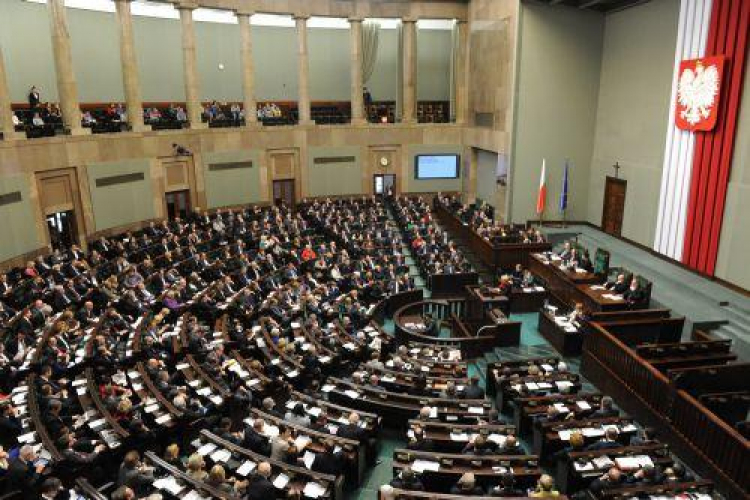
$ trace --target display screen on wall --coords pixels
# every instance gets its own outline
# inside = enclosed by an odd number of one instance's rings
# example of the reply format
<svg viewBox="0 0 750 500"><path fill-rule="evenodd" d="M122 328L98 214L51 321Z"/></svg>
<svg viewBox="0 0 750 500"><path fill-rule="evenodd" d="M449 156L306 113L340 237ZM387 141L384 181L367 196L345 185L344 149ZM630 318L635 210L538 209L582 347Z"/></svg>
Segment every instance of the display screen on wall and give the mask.
<svg viewBox="0 0 750 500"><path fill-rule="evenodd" d="M435 155L417 155L415 158L415 178L424 180L439 179L454 179L459 177L460 159L460 155L450 154L437 154Z"/></svg>

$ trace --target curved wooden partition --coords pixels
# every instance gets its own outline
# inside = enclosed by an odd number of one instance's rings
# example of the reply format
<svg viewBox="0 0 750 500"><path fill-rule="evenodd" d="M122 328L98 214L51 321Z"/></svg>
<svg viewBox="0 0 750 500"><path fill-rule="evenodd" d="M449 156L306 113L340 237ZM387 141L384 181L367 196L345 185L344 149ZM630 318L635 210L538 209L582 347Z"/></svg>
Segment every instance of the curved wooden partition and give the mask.
<svg viewBox="0 0 750 500"><path fill-rule="evenodd" d="M509 336L506 330L493 325L481 328L474 335L461 319L464 314L465 306L465 300L424 300L406 305L397 310L393 316L397 341L403 344L413 342L443 346L453 346L460 350L463 359L478 358L497 347L508 345L507 341ZM451 327L451 337L442 337L438 334L434 335L427 334L421 329L412 325L412 323L421 322L425 314L431 314L434 319L440 323L448 323ZM520 322L517 331L520 336Z"/></svg>

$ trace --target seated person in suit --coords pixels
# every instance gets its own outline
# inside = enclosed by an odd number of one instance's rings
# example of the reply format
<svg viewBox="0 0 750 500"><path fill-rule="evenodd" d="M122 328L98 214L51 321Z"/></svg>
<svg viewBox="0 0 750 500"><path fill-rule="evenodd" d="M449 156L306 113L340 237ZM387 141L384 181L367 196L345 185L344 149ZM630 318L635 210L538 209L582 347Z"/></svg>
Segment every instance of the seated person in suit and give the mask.
<svg viewBox="0 0 750 500"><path fill-rule="evenodd" d="M498 445L494 442L488 440L483 434L479 434L462 449L462 454L485 455L491 455L497 453Z"/></svg>
<svg viewBox="0 0 750 500"><path fill-rule="evenodd" d="M617 441L618 433L617 429L613 427L608 427L605 431L603 438L587 447L585 451L591 451L607 449L619 448L623 446L622 444Z"/></svg>
<svg viewBox="0 0 750 500"><path fill-rule="evenodd" d="M479 377L475 375L470 379L470 382L464 390L463 395L464 399L484 399L485 395L485 392L483 388L479 386Z"/></svg>
<svg viewBox="0 0 750 500"><path fill-rule="evenodd" d="M559 251L558 255L563 261L566 261L570 259L572 254L572 251L570 242L566 242L565 241L564 246L560 252Z"/></svg>
<svg viewBox="0 0 750 500"><path fill-rule="evenodd" d="M522 489L517 487L515 483L515 475L511 472L502 473L500 484L489 491L490 495L500 497L522 497L526 494Z"/></svg>
<svg viewBox="0 0 750 500"><path fill-rule="evenodd" d="M592 493L598 495L609 489L621 488L628 484L628 478L618 467L614 466L609 469L605 474L599 477L592 482L589 488Z"/></svg>
<svg viewBox="0 0 750 500"><path fill-rule="evenodd" d="M476 480L474 474L469 472L462 475L457 482L451 489L450 493L454 495L469 496L483 496L485 493L482 487L476 484Z"/></svg>
<svg viewBox="0 0 750 500"><path fill-rule="evenodd" d="M620 295L624 293L628 289L628 285L625 279L625 274L618 274L615 281L609 281L604 284L605 288L612 291L614 293Z"/></svg>
<svg viewBox="0 0 750 500"><path fill-rule="evenodd" d="M575 431L570 434L569 445L561 450L557 451L553 456L554 459L567 459L571 453L584 451L585 441L582 433L578 431Z"/></svg>
<svg viewBox="0 0 750 500"><path fill-rule="evenodd" d="M673 466L664 470L665 478L666 483L677 483L694 481L695 479L693 475L687 471L684 465L676 461Z"/></svg>
<svg viewBox="0 0 750 500"><path fill-rule="evenodd" d="M410 466L404 466L399 474L390 482L390 486L400 489L420 491L424 491L424 486L421 480L417 476Z"/></svg>
<svg viewBox="0 0 750 500"><path fill-rule="evenodd" d="M658 466L647 464L631 476L633 482L645 485L659 485L664 483L667 479L665 475L659 470Z"/></svg>
<svg viewBox="0 0 750 500"><path fill-rule="evenodd" d="M637 278L633 277L630 284L629 288L622 293L623 297L627 303L631 307L635 307L641 305L646 299L646 294L644 290L640 285Z"/></svg>
<svg viewBox="0 0 750 500"><path fill-rule="evenodd" d="M527 454L515 436L511 435L508 435L502 447L497 450L497 454L504 455L515 456L523 455Z"/></svg>
<svg viewBox="0 0 750 500"><path fill-rule="evenodd" d="M434 320L432 314L428 313L424 315L424 334L430 336L437 336L439 333L439 326L438 322Z"/></svg>
<svg viewBox="0 0 750 500"><path fill-rule="evenodd" d="M604 396L601 399L599 409L598 409L592 413L591 418L603 418L614 417L619 416L619 411L614 407L614 403L612 398L608 396Z"/></svg>
<svg viewBox="0 0 750 500"><path fill-rule="evenodd" d="M560 496L560 493L555 489L554 480L551 475L543 474L539 479L536 488L530 495L531 498L551 498Z"/></svg>
<svg viewBox="0 0 750 500"><path fill-rule="evenodd" d="M409 439L407 445L407 449L419 451L431 452L434 451L434 444L431 440L426 438L424 434L424 430L420 427L417 426L412 429L412 435Z"/></svg>
<svg viewBox="0 0 750 500"><path fill-rule="evenodd" d="M245 498L248 500L273 500L281 497L281 492L274 487L270 479L272 472L271 465L267 462L261 462L258 466L256 473L250 477Z"/></svg>
<svg viewBox="0 0 750 500"><path fill-rule="evenodd" d="M579 324L589 319L589 315L585 312L584 308L583 303L577 302L573 310L569 313L568 318L569 322L574 322Z"/></svg>
<svg viewBox="0 0 750 500"><path fill-rule="evenodd" d="M658 443L658 441L656 438L656 430L652 427L646 427L641 430L640 435L636 435L631 438L630 443L631 446L641 446Z"/></svg>

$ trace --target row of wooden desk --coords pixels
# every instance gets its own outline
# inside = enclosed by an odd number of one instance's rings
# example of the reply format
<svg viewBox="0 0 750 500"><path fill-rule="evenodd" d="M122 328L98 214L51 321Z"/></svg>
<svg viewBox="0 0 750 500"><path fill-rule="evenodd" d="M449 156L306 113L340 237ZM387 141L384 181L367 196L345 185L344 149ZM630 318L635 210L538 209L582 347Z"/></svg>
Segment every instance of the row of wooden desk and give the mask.
<svg viewBox="0 0 750 500"><path fill-rule="evenodd" d="M495 245L481 236L471 227L463 222L447 208L440 204L436 204L435 211L437 217L450 233L463 239L471 251L488 267L495 273L502 269L507 270L513 269L518 264L528 268L530 254L540 252L549 251L552 246L548 243L504 243Z"/></svg>

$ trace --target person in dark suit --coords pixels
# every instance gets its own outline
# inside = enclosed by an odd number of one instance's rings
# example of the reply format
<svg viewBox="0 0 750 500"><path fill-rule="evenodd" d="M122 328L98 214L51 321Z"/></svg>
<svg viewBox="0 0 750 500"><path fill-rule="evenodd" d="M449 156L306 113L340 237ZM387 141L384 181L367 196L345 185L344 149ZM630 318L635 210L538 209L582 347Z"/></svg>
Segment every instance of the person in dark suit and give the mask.
<svg viewBox="0 0 750 500"><path fill-rule="evenodd" d="M433 441L425 437L424 430L420 427L415 427L412 431L412 437L410 437L407 445L407 449L418 451L433 452L434 450L434 445Z"/></svg>
<svg viewBox="0 0 750 500"><path fill-rule="evenodd" d="M656 430L652 427L644 427L641 432L640 435L636 435L631 438L630 443L631 446L641 446L658 443L658 441L656 438Z"/></svg>
<svg viewBox="0 0 750 500"><path fill-rule="evenodd" d="M450 493L454 495L469 496L483 496L485 493L482 487L476 484L476 480L474 474L469 472L462 475L457 482L451 489Z"/></svg>
<svg viewBox="0 0 750 500"><path fill-rule="evenodd" d="M29 107L32 111L36 110L39 106L40 102L40 91L36 86L32 86L29 92L28 97Z"/></svg>
<svg viewBox="0 0 750 500"><path fill-rule="evenodd" d="M622 447L622 444L617 441L618 431L613 427L608 427L605 432L604 437L600 440L590 445L586 448L586 451L591 451L607 449L612 449Z"/></svg>
<svg viewBox="0 0 750 500"><path fill-rule="evenodd" d="M272 500L280 498L280 492L275 488L270 480L272 470L271 465L267 462L261 462L258 466L257 472L251 476L247 490L246 500Z"/></svg>
<svg viewBox="0 0 750 500"><path fill-rule="evenodd" d="M614 293L620 295L624 293L628 289L628 285L625 279L625 274L619 274L614 281L609 281L604 285L606 289L610 290Z"/></svg>
<svg viewBox="0 0 750 500"><path fill-rule="evenodd" d="M348 423L339 426L337 434L339 437L356 440L363 444L367 439L367 431L360 426L360 415L353 411L348 418Z"/></svg>
<svg viewBox="0 0 750 500"><path fill-rule="evenodd" d="M637 279L634 276L628 289L624 291L622 295L629 307L634 308L638 307L645 302L646 298L646 292L640 285Z"/></svg>
<svg viewBox="0 0 750 500"><path fill-rule="evenodd" d="M23 428L20 420L17 416L17 410L7 401L0 406L0 446L6 449L9 449L17 444L17 437L22 434Z"/></svg>
<svg viewBox="0 0 750 500"><path fill-rule="evenodd" d="M516 487L514 474L512 472L508 472L501 475L501 484L490 490L490 494L493 496L502 497L521 497L525 495L525 492L520 488Z"/></svg>
<svg viewBox="0 0 750 500"><path fill-rule="evenodd" d="M335 446L332 440L327 440L323 442L323 451L317 453L311 467L313 471L314 471L335 476L339 476L343 471L343 466L344 458L342 452L334 453Z"/></svg>
<svg viewBox="0 0 750 500"><path fill-rule="evenodd" d="M139 497L146 496L154 479L153 470L145 467L142 463L138 452L134 450L127 452L119 469L118 476L118 484L121 486L126 486L132 489Z"/></svg>
<svg viewBox="0 0 750 500"><path fill-rule="evenodd" d="M628 482L627 476L617 467L611 467L605 474L595 479L591 484L589 488L592 493L599 495L603 492L610 489L620 488L626 485Z"/></svg>
<svg viewBox="0 0 750 500"><path fill-rule="evenodd" d="M20 492L22 498L30 500L38 498L37 490L43 478L43 473L47 465L41 464L33 464L37 458L35 453L30 445L24 445L21 449L17 458L10 460L5 478L6 478L6 492L11 492L16 491Z"/></svg>
<svg viewBox="0 0 750 500"><path fill-rule="evenodd" d="M246 428L243 443L243 447L250 449L250 450L262 455L269 456L271 452L271 445L268 439L262 434L265 425L263 419L255 419L251 428Z"/></svg>
<svg viewBox="0 0 750 500"><path fill-rule="evenodd" d="M485 395L485 391L479 385L479 377L475 375L470 379L470 382L464 390L463 393L465 399L484 399Z"/></svg>
<svg viewBox="0 0 750 500"><path fill-rule="evenodd" d="M615 408L613 406L614 403L612 398L608 396L604 396L601 400L599 409L598 409L591 414L591 418L603 418L614 417L619 416L619 411Z"/></svg>
<svg viewBox="0 0 750 500"><path fill-rule="evenodd" d="M424 491L424 486L421 480L416 475L409 465L402 467L400 474L393 479L389 484L394 488L409 490Z"/></svg>

